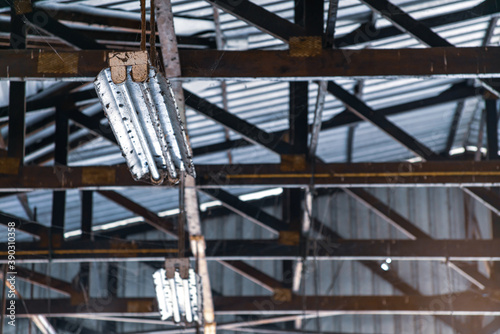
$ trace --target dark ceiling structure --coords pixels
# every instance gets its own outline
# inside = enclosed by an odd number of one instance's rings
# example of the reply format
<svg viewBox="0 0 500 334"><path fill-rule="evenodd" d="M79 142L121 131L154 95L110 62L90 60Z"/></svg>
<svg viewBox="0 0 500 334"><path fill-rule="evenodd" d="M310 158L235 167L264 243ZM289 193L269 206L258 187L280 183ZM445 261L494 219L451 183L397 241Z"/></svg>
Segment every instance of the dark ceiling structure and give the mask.
<svg viewBox="0 0 500 334"><path fill-rule="evenodd" d="M9 0L0 2L0 261L3 265L3 333L214 333L424 333L500 333L500 242L500 171L498 137L500 82L500 0L155 0L156 25L146 27L148 41L157 43L158 66L169 79L191 141L196 173L180 194L178 184L154 184L133 180L92 84L99 72L108 65L110 52L140 51L140 0ZM160 319L152 275L169 258L176 257L179 243L184 244L202 279L205 326L181 326ZM9 291L15 291L17 327L9 326ZM8 228L15 226L15 266L9 267L10 236ZM179 207L185 205L187 224L179 220ZM152 9L146 0L148 20Z"/></svg>

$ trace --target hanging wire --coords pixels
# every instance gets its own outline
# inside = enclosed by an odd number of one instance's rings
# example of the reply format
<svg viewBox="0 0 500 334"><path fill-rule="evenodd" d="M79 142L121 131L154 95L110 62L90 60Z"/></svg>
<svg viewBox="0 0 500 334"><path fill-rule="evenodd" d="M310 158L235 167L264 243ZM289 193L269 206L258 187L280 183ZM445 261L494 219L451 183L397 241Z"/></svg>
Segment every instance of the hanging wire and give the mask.
<svg viewBox="0 0 500 334"><path fill-rule="evenodd" d="M141 51L146 51L146 8L145 1L147 0L140 0L141 10Z"/></svg>
<svg viewBox="0 0 500 334"><path fill-rule="evenodd" d="M155 45L156 39L156 33L155 12L155 0L151 0L150 11L150 57L151 65L155 67L156 67L157 58L156 43Z"/></svg>

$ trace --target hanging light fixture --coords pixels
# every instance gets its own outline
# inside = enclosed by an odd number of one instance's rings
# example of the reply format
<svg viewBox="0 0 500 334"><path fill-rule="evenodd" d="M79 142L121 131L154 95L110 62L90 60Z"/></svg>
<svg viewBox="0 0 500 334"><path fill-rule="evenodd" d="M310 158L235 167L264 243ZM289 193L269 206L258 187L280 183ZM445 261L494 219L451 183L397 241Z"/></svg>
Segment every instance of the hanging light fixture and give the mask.
<svg viewBox="0 0 500 334"><path fill-rule="evenodd" d="M162 320L167 320L172 319L175 323L194 324L192 323L202 324L202 304L201 283L200 278L189 265L189 259L184 258L178 259L167 259L165 262L165 269L160 269L155 272L153 276L158 304Z"/></svg>
<svg viewBox="0 0 500 334"><path fill-rule="evenodd" d="M152 62L149 62L145 40L145 6L142 0L142 35L141 45L142 51L132 52L110 52L108 59L109 67L102 70L94 81L94 86L110 125L120 147L129 169L136 180L150 181L154 184L161 184L166 178L171 183L177 183L182 173L186 173L195 176L191 150L169 81L152 65L156 58L154 44L152 48ZM154 13L150 24L154 26Z"/></svg>

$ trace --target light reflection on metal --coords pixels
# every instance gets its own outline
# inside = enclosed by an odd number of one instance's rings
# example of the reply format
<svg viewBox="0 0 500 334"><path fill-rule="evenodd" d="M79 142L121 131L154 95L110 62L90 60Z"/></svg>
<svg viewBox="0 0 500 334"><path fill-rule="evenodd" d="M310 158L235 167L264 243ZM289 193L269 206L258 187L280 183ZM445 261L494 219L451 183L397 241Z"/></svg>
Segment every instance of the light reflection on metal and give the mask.
<svg viewBox="0 0 500 334"><path fill-rule="evenodd" d="M201 284L199 277L192 268L188 268L189 264L189 259L174 259L166 261L166 269L159 269L153 275L156 293L160 312L162 320L172 319L175 323L182 323L187 324L196 323L201 324L203 319L201 307L202 303Z"/></svg>
<svg viewBox="0 0 500 334"><path fill-rule="evenodd" d="M39 315L35 315L31 317L31 319L36 326L40 331L41 333L46 334L57 334L57 332L45 316Z"/></svg>
<svg viewBox="0 0 500 334"><path fill-rule="evenodd" d="M152 66L147 66L147 76L142 70L145 64L138 61L139 57L133 58L134 53L127 53L110 54L110 68L106 68L101 71L94 82L97 93L114 134L119 144L128 166L135 180L150 180L156 184L162 183L166 177L172 183L176 183L183 171L195 177L191 151L169 82Z"/></svg>

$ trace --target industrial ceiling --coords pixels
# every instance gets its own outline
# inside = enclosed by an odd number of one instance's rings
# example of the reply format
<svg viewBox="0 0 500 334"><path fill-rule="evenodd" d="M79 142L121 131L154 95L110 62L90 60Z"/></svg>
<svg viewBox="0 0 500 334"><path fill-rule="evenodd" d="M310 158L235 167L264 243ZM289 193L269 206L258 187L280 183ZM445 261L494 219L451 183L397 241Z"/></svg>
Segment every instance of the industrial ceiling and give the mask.
<svg viewBox="0 0 500 334"><path fill-rule="evenodd" d="M498 161L498 129L500 82L500 0L155 0L155 38L151 38L151 23L146 28L148 51L155 43L159 58L155 65L168 77L186 126L197 176L179 184L137 181L132 178L92 82L109 61L111 53L141 50L141 5L139 0L0 0L0 228L4 325L0 333L213 333L346 333L354 334L427 333L500 333L500 242L500 165ZM181 325L161 320L152 274L175 255L181 241L202 279L205 325ZM15 273L9 273L9 227L15 226ZM9 292L16 290L16 326L9 325ZM151 2L146 0L147 21L151 22Z"/></svg>

